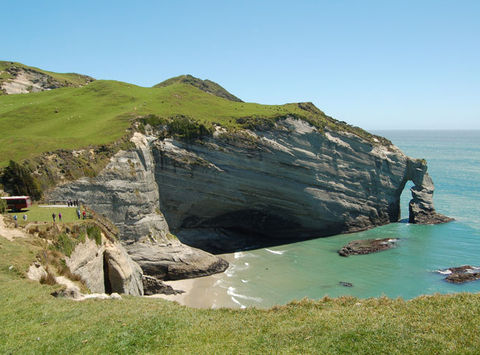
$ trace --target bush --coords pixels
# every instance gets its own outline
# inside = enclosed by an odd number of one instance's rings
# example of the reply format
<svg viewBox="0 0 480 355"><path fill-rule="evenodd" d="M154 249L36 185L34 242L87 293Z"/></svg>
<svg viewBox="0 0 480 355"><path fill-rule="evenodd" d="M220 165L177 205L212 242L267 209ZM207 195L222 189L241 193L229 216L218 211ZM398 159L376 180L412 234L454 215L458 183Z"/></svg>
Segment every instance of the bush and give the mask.
<svg viewBox="0 0 480 355"><path fill-rule="evenodd" d="M30 196L34 200L39 200L42 195L41 189L38 182L32 175L29 169L19 164L14 161L10 160L9 164L4 170L0 180L5 187L5 190L10 192L13 195L26 195Z"/></svg>
<svg viewBox="0 0 480 355"><path fill-rule="evenodd" d="M66 234L62 233L57 236L57 240L54 244L56 249L63 253L63 254L67 256L71 256L71 254L75 248L77 243L73 240Z"/></svg>
<svg viewBox="0 0 480 355"><path fill-rule="evenodd" d="M87 234L90 239L95 241L97 245L101 245L102 240L101 231L99 227L95 225L92 225L87 227Z"/></svg>
<svg viewBox="0 0 480 355"><path fill-rule="evenodd" d="M213 131L213 128L208 128L203 124L196 121L186 116L180 115L173 118L171 122L168 123L168 133L171 135L181 139L190 140L201 138L212 135Z"/></svg>
<svg viewBox="0 0 480 355"><path fill-rule="evenodd" d="M5 213L7 209L7 204L5 200L1 199L0 200L0 214L3 213Z"/></svg>
<svg viewBox="0 0 480 355"><path fill-rule="evenodd" d="M182 115L179 115L168 118L164 118L151 114L140 119L141 127L146 124L147 124L158 129L162 128L165 132L167 136L173 136L179 139L190 141L196 139L200 139L204 137L211 136L213 133L213 128L205 125L190 117Z"/></svg>

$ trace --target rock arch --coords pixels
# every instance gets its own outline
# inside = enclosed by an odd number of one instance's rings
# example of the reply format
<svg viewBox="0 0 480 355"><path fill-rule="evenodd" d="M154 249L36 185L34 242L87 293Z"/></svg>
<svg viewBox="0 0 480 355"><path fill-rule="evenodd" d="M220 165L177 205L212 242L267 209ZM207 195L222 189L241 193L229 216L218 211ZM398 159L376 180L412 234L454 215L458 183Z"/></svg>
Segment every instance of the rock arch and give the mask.
<svg viewBox="0 0 480 355"><path fill-rule="evenodd" d="M448 222L454 220L451 218L443 215L436 212L434 208L433 201L434 185L432 180L427 171L427 165L425 159L409 159L407 163L407 175L405 181L411 180L414 185L410 190L412 194L412 198L409 203L409 222L417 224L435 224Z"/></svg>

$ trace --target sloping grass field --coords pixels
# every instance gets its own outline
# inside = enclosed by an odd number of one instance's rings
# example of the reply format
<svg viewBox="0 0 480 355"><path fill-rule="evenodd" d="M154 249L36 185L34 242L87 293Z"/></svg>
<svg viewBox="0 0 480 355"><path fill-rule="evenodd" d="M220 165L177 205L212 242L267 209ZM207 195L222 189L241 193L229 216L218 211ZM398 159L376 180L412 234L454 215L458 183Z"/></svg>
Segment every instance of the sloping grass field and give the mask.
<svg viewBox="0 0 480 355"><path fill-rule="evenodd" d="M152 114L167 118L177 115L185 115L205 124L218 123L226 127L238 127L237 118L252 117L272 118L288 114L309 114L295 104L277 105L262 105L254 103L233 102L204 92L188 84L174 84L166 87L154 88L145 88L121 82L99 80L79 88L69 87L36 93L0 96L0 167L6 166L10 159L17 161L37 155L41 153L58 149L77 149L95 145L107 144L117 140L123 136L133 119L143 115ZM317 114L314 119L327 120L322 114Z"/></svg>
<svg viewBox="0 0 480 355"><path fill-rule="evenodd" d="M56 288L27 280L22 276L35 257L38 248L33 241L18 239L12 242L0 237L0 354L47 353L119 353L123 354L142 353L232 353L237 354L258 353L320 353L407 354L477 353L480 348L480 296L471 294L441 295L418 298L407 302L401 299L393 300L384 298L363 300L352 298L325 299L318 301L303 300L267 310L250 309L240 310L208 310L192 309L160 299L123 296L123 300L89 300L81 302L55 298L49 295Z"/></svg>

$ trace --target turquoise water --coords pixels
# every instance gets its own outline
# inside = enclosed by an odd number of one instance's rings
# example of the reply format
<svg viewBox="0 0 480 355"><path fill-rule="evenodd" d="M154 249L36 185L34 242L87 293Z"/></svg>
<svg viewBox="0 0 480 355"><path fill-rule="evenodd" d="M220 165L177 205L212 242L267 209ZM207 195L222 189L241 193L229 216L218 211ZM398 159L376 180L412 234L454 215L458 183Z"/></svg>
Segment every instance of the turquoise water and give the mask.
<svg viewBox="0 0 480 355"><path fill-rule="evenodd" d="M412 225L405 222L392 224L359 233L323 238L269 248L235 253L229 269L218 280L215 286L226 290L233 302L239 306L267 307L306 297L314 299L330 296L352 295L362 298L381 296L411 298L424 294L480 291L480 281L457 285L447 283L435 270L467 264L480 265L480 131L382 131L377 133L389 138L409 156L427 159L430 173L435 183L434 203L438 212L455 218L456 222L440 225ZM401 238L397 248L374 254L343 258L335 252L349 241L356 239L381 238ZM410 193L407 187L402 195L402 218L407 218ZM340 281L353 283L353 287L340 286Z"/></svg>

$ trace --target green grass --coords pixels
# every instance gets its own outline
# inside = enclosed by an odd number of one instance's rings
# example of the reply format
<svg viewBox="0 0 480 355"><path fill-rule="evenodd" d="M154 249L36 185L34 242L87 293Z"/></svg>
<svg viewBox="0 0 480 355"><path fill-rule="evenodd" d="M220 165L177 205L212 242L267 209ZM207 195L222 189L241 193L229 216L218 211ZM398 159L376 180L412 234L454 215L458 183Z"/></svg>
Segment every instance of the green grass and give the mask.
<svg viewBox="0 0 480 355"><path fill-rule="evenodd" d="M79 302L53 298L50 293L56 288L26 280L20 276L35 258L38 248L27 241L19 240L11 242L0 237L0 297L2 304L0 308L0 353L118 353L122 354L143 353L235 353L239 354L256 353L321 353L330 354L361 353L366 354L477 353L480 346L480 295L460 294L449 296L421 297L408 302L383 298L363 300L352 298L326 299L319 301L301 301L268 310L249 309L243 310L204 310L192 309L158 299L126 297L118 301L110 300L106 301L94 300Z"/></svg>
<svg viewBox="0 0 480 355"><path fill-rule="evenodd" d="M331 119L318 110L314 112L302 109L297 104L275 105L264 105L253 103L234 102L204 92L188 84L175 84L158 88L145 88L121 82L99 80L79 88L68 87L43 92L20 95L0 96L0 167L5 166L9 159L17 161L35 156L41 153L58 149L76 149L94 145L108 144L124 136L127 128L131 126L132 120L148 114L153 114L167 118L180 115L187 116L201 123L209 126L216 123L228 128L239 128L243 125L236 120L248 117L259 117L263 119L273 119L291 114L308 118L312 122L353 131L368 136L366 132Z"/></svg>
<svg viewBox="0 0 480 355"><path fill-rule="evenodd" d="M58 213L62 213L62 223L67 223L74 222L78 220L75 207L56 208L44 207L40 207L35 204L29 208L23 210L19 212L14 212L8 211L7 215L12 216L17 215L19 225L25 225L30 222L52 222L52 213L55 213L57 216L57 222L60 223L58 219ZM23 220L23 216L25 213L27 216L27 221L26 224Z"/></svg>

